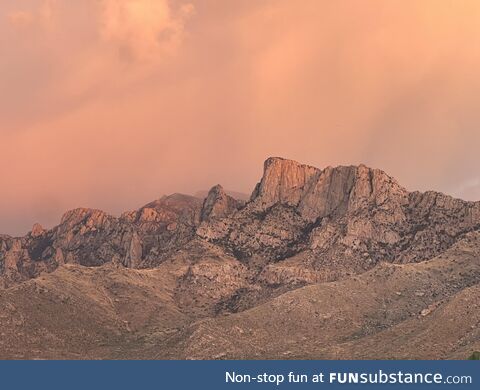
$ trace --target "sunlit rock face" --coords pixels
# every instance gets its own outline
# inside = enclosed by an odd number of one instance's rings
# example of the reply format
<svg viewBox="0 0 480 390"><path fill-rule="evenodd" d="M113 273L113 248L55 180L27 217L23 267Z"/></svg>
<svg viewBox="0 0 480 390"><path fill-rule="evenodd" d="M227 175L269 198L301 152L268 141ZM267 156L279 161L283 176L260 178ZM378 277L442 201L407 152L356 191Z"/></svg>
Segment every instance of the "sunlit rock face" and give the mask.
<svg viewBox="0 0 480 390"><path fill-rule="evenodd" d="M253 192L250 201L243 207L228 216L203 223L196 232L200 237L228 249L244 262L271 264L261 274L268 280L279 280L280 275L295 275L295 280L335 279L351 272L361 272L374 266L381 261L406 263L422 261L448 248L464 233L479 228L479 203L467 202L434 192L420 193L410 193L384 172L361 165L319 169L293 161L275 157L265 160L263 176ZM276 272L275 277L269 277L267 272Z"/></svg>
<svg viewBox="0 0 480 390"><path fill-rule="evenodd" d="M244 202L235 199L227 194L221 185L217 185L212 187L204 201L201 214L201 220L205 221L213 219L219 219L224 218L230 215L237 210L243 206Z"/></svg>

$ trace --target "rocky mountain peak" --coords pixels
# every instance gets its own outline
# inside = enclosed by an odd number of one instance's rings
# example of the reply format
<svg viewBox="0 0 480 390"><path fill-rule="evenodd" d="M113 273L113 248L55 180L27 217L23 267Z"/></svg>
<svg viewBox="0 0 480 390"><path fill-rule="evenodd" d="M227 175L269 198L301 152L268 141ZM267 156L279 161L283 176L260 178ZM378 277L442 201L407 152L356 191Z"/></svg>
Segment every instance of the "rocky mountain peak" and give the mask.
<svg viewBox="0 0 480 390"><path fill-rule="evenodd" d="M372 205L376 206L390 204L395 208L408 202L408 192L383 171L366 167L366 165L329 167L322 170L308 165L301 164L295 161L274 157L266 160L264 164L264 172L261 180L257 185L252 195L251 200L255 207L265 210L276 204L282 204L292 206L306 219L312 221L329 215L333 212L344 214L348 211L353 211Z"/></svg>
<svg viewBox="0 0 480 390"><path fill-rule="evenodd" d="M201 220L204 221L211 219L217 219L226 217L231 214L241 206L242 202L235 199L227 194L221 185L216 185L210 189L207 196L204 201L201 214Z"/></svg>
<svg viewBox="0 0 480 390"><path fill-rule="evenodd" d="M77 208L66 212L62 217L60 225L62 227L65 229L70 229L74 226L80 224L84 224L90 226L94 226L98 227L105 223L105 221L112 217L102 210L86 208Z"/></svg>
<svg viewBox="0 0 480 390"><path fill-rule="evenodd" d="M314 176L318 175L321 171L317 168L299 163L298 162L277 157L271 157L266 160L264 164L264 170L262 178L252 193L251 200L261 204L265 207L269 207L276 203L288 203L297 204L306 186Z"/></svg>
<svg viewBox="0 0 480 390"><path fill-rule="evenodd" d="M38 237L44 234L46 231L42 226L41 224L37 223L35 223L32 228L30 235L35 238L36 237Z"/></svg>

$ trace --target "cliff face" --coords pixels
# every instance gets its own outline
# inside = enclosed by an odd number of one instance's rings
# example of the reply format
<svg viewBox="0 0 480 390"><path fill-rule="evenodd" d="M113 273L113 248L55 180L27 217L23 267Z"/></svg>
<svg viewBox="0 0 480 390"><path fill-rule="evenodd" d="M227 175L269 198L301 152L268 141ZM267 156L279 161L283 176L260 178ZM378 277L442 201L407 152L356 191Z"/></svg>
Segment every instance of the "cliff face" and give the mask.
<svg viewBox="0 0 480 390"><path fill-rule="evenodd" d="M260 208L267 209L276 204L292 205L304 219L312 221L334 214L338 216L354 212L369 206L378 207L387 207L395 214L393 218L402 218L400 211L401 206L408 203L408 193L395 180L379 170L367 168L363 165L333 168L329 167L323 170L279 158L270 158L265 162L264 175L254 191L251 200Z"/></svg>
<svg viewBox="0 0 480 390"><path fill-rule="evenodd" d="M264 171L262 179L257 185L250 199L256 202L262 207L267 208L272 206L277 203L297 205L312 178L316 176L321 172L319 169L293 161L280 158L268 158L264 164Z"/></svg>
<svg viewBox="0 0 480 390"><path fill-rule="evenodd" d="M281 284L287 282L309 282L335 279L352 272L361 272L371 268L381 261L405 263L422 261L436 255L449 247L467 232L478 229L480 225L480 203L467 202L434 192L420 193L410 193L384 172L377 169L371 169L363 165L320 169L279 158L270 158L265 162L263 177L253 192L249 203L232 216L202 224L196 233L201 237L229 249L241 260L247 262L251 259L266 265L261 274L266 282Z"/></svg>
<svg viewBox="0 0 480 390"><path fill-rule="evenodd" d="M269 285L292 284L337 279L347 274L361 272L371 268L381 261L402 263L417 262L430 258L450 247L466 233L480 228L480 203L466 202L436 192L409 193L383 171L368 168L363 165L320 169L281 158L270 158L265 162L263 175L247 203L239 201L226 194L221 186L214 186L204 200L186 195L174 194L150 203L137 210L125 213L117 218L98 210L78 209L67 212L57 227L47 231L37 224L27 236L19 238L0 236L0 276L7 285L34 277L43 271L52 271L61 264L70 263L88 266L97 266L110 262L132 268L146 268L155 267L167 260L196 240L207 242L228 253L248 267L253 267L262 283Z"/></svg>
<svg viewBox="0 0 480 390"><path fill-rule="evenodd" d="M243 206L244 202L236 199L226 194L222 186L216 184L209 192L203 203L201 214L201 220L205 221L213 219L221 219L227 217Z"/></svg>

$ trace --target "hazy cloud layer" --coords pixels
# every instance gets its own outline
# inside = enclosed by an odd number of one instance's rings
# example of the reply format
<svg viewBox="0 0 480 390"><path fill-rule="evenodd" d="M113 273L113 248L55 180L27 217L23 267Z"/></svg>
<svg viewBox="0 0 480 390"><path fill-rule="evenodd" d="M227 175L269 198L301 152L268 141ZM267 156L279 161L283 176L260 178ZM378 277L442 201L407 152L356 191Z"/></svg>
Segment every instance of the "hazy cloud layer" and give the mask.
<svg viewBox="0 0 480 390"><path fill-rule="evenodd" d="M410 189L434 189L471 199L480 199L479 178L480 112L478 108L480 55L480 3L476 0L457 2L443 0L397 1L241 0L237 1L97 0L3 0L0 4L0 168L3 185L0 194L0 232L23 233L36 221L52 226L65 209L81 206L99 207L114 213L138 206L165 193L198 191L220 182L232 190L250 191L261 173L262 162L269 155L281 155L318 166L365 163L386 170Z"/></svg>

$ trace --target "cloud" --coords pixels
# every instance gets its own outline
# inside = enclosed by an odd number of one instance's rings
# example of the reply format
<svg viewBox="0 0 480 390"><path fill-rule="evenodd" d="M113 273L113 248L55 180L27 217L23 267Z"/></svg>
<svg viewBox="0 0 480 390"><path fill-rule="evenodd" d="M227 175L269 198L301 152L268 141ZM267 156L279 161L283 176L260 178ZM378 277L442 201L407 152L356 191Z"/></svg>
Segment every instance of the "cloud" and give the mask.
<svg viewBox="0 0 480 390"><path fill-rule="evenodd" d="M404 1L250 0L229 1L207 0L87 0L83 1L1 0L0 18L11 22L0 24L0 133L2 180L7 184L0 193L0 232L25 232L38 214L41 223L52 224L65 209L80 206L98 207L114 213L136 207L165 193L198 191L218 182L234 190L250 192L261 173L262 162L268 155L279 155L319 166L363 163L384 169L410 189L433 189L456 194L460 184L478 176L480 138L478 101L480 57L476 45L480 38L480 2L465 0L461 6L447 0ZM475 196L474 190L464 190L462 196Z"/></svg>
<svg viewBox="0 0 480 390"><path fill-rule="evenodd" d="M103 39L114 46L121 57L128 60L137 59L143 60L169 54L177 48L183 36L185 23L193 13L194 9L193 5L189 3L181 5L178 9L173 9L167 0L103 0L102 4L103 10L101 25L101 34Z"/></svg>
<svg viewBox="0 0 480 390"><path fill-rule="evenodd" d="M37 6L30 9L14 10L8 12L7 17L11 25L18 28L24 28L32 26L36 26L42 28L50 28L54 15L54 9L56 5L56 0L43 0L38 2Z"/></svg>
<svg viewBox="0 0 480 390"><path fill-rule="evenodd" d="M22 10L8 9L8 4L0 4L0 15L4 6L12 28L0 27L0 32L6 34L4 40L0 42L0 51L5 54L0 59L1 72L0 77L0 87L4 90L0 95L0 132L24 131L32 124L35 128L40 123L62 116L85 105L94 104L96 100L109 99L127 90L132 91L165 64L175 60L186 34L186 24L194 15L194 6L187 2L177 2L172 5L166 0L87 0L83 2L64 2L56 0L32 0L29 7ZM15 40L15 45L8 43Z"/></svg>
<svg viewBox="0 0 480 390"><path fill-rule="evenodd" d="M34 16L31 12L18 10L19 11L13 11L8 14L8 18L11 24L18 27L24 27L29 25L33 22L34 18Z"/></svg>

